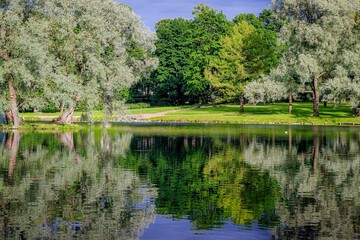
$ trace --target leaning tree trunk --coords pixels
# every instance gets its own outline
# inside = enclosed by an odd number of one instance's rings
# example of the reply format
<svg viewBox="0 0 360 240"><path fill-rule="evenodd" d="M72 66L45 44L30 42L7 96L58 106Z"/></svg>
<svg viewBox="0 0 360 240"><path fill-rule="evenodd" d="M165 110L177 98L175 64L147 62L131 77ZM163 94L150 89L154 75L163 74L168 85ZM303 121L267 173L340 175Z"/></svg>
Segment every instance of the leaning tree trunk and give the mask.
<svg viewBox="0 0 360 240"><path fill-rule="evenodd" d="M18 107L17 102L16 91L14 86L13 77L10 73L8 73L7 78L10 96L10 110L7 111L6 115L8 123L12 123L14 128L18 128L19 127L21 122L20 119Z"/></svg>
<svg viewBox="0 0 360 240"><path fill-rule="evenodd" d="M55 118L54 123L61 124L70 124L72 123L72 119L75 109L76 105L80 98L80 97L78 94L74 96L73 101L73 105L68 108L67 110L63 111L61 115L56 119Z"/></svg>
<svg viewBox="0 0 360 240"><path fill-rule="evenodd" d="M244 96L245 95L241 94L239 99L240 101L240 113L244 113Z"/></svg>
<svg viewBox="0 0 360 240"><path fill-rule="evenodd" d="M320 113L319 115L319 104L320 100L318 86L318 79L316 78L314 78L313 83L313 116L315 117L319 117Z"/></svg>
<svg viewBox="0 0 360 240"><path fill-rule="evenodd" d="M6 73L6 79L8 83L9 92L10 96L10 108L7 112L6 114L7 120L8 123L12 123L14 128L18 128L20 124L20 120L18 108L16 95L16 91L14 85L14 80L9 67L10 55L6 47L7 37L7 30L4 26L0 26L0 40L2 43L2 48L0 52L0 56L4 62Z"/></svg>
<svg viewBox="0 0 360 240"><path fill-rule="evenodd" d="M289 96L289 114L292 114L293 104L293 99L291 93Z"/></svg>

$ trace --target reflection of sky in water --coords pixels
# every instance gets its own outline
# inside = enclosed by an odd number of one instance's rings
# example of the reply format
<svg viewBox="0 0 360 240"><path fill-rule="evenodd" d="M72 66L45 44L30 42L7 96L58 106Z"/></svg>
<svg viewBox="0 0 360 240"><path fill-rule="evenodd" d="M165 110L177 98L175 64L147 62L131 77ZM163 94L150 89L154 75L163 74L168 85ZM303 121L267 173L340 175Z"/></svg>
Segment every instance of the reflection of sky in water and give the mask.
<svg viewBox="0 0 360 240"><path fill-rule="evenodd" d="M79 222L64 221L59 217L54 220L48 220L46 224L43 225L41 230L39 233L39 235L47 236L51 236L51 238L59 238L61 235L62 228L61 224L65 225L66 227L65 228L71 231L70 235L73 237L79 236L79 234L86 235L86 228L85 228L83 223Z"/></svg>
<svg viewBox="0 0 360 240"><path fill-rule="evenodd" d="M241 231L241 226L235 225L229 221L223 225L221 229L205 230L192 230L192 223L188 220L174 220L170 217L168 217L161 215L156 215L155 223L150 225L149 228L144 231L144 235L139 239L144 240L151 240L155 239L160 240L162 239L167 240L169 239L174 240L188 240L192 239L215 240L225 240L238 239L255 240L270 239L271 237L269 230L266 230L257 225L253 224L250 230L246 230L245 226Z"/></svg>
<svg viewBox="0 0 360 240"><path fill-rule="evenodd" d="M6 133L2 132L0 132L0 143L7 141L6 140Z"/></svg>

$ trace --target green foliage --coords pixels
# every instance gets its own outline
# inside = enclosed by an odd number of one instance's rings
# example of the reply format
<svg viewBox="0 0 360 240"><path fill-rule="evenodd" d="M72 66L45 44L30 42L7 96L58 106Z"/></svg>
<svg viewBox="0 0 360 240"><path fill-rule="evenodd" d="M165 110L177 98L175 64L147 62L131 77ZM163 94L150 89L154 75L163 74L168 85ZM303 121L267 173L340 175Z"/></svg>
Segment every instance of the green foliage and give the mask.
<svg viewBox="0 0 360 240"><path fill-rule="evenodd" d="M119 91L129 87L156 66L157 61L153 54L154 48L155 35L143 25L139 17L135 15L129 7L110 0L73 1L67 0L63 1L53 0L26 1L10 0L3 4L0 14L0 30L2 62L0 71L1 75L0 86L1 91L7 93L0 96L0 103L5 102L5 97L11 96L11 109L17 111L18 105L25 109L40 109L48 106L63 107L68 108L65 112L69 117L79 101L85 102L86 109L90 110L101 104L107 112L115 111L121 101ZM5 104L0 104L3 112L10 109ZM13 90L7 87L8 83L13 82ZM10 90L14 92L9 94Z"/></svg>
<svg viewBox="0 0 360 240"><path fill-rule="evenodd" d="M268 9L264 9L259 15L259 20L262 22L266 29L277 32L280 32L281 27L285 25L284 21L282 21L276 18L276 16L273 11Z"/></svg>
<svg viewBox="0 0 360 240"><path fill-rule="evenodd" d="M175 105L184 104L187 100L185 94L185 87L184 72L187 65L187 61L190 49L187 45L188 32L190 24L190 20L185 20L181 18L177 18L175 19L165 19L158 22L155 27L157 36L156 47L155 53L159 60L159 64L156 70L147 78L142 79L139 83L132 87L130 101L141 101L152 102L153 105ZM150 92L152 92L152 96L150 96Z"/></svg>
<svg viewBox="0 0 360 240"><path fill-rule="evenodd" d="M240 14L236 16L235 16L233 20L232 20L235 25L236 25L242 22L246 22L251 25L255 27L257 29L262 28L266 27L265 26L261 20L263 20L257 17L253 14Z"/></svg>
<svg viewBox="0 0 360 240"><path fill-rule="evenodd" d="M205 5L201 4L193 8L194 19L190 20L185 20L181 18L160 20L155 26L158 39L156 43L156 55L159 59L159 66L153 73L150 78L141 84L137 84L133 89L133 95L137 98L141 99L141 94L154 105L181 105L187 102L194 103L200 100L207 102L207 98L209 94L209 83L204 74L204 70L212 58L217 56L221 47L220 42L220 38L230 32L231 28L231 22L227 20L224 14ZM147 96L149 87L153 94L151 97Z"/></svg>
<svg viewBox="0 0 360 240"><path fill-rule="evenodd" d="M196 6L193 12L194 16L194 20L191 23L191 30L189 33L188 43L192 51L189 57L189 61L188 68L185 73L185 77L187 85L187 93L198 98L206 98L209 94L210 86L209 82L204 75L204 71L212 59L218 57L221 47L220 39L231 32L231 22L227 20L226 16L221 12L211 9L207 6L201 4Z"/></svg>
<svg viewBox="0 0 360 240"><path fill-rule="evenodd" d="M222 49L220 51L219 57L212 60L205 72L206 77L209 79L213 88L218 89L218 92L237 98L244 95L246 85L250 82L256 79L262 74L270 73L270 69L277 65L278 59L277 37L275 32L270 30L265 29L259 19L252 15L247 15L243 14L237 16L234 21L241 21L234 26L231 35L221 38ZM256 25L251 25L251 23Z"/></svg>
<svg viewBox="0 0 360 240"><path fill-rule="evenodd" d="M288 48L282 58L281 63L275 74L279 76L281 80L288 84L290 89L289 92L298 92L311 91L313 95L314 112L314 116L318 116L319 112L318 107L320 99L326 100L337 101L347 95L356 100L357 93L346 88L358 89L358 74L354 74L354 69L359 69L359 54L352 55L352 61L347 61L350 52L357 52L358 45L359 33L356 29L356 18L354 18L360 11L359 1L355 0L335 0L330 2L325 0L309 1L272 0L272 4L280 19L287 19L287 23L281 30L281 39Z"/></svg>

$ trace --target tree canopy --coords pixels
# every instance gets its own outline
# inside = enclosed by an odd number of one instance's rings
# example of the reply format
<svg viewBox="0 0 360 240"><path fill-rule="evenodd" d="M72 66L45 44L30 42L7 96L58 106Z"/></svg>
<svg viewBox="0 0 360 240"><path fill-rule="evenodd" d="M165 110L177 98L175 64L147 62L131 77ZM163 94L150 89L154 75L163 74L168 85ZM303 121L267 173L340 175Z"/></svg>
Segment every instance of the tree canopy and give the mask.
<svg viewBox="0 0 360 240"><path fill-rule="evenodd" d="M290 80L292 83L296 83L298 91L302 92L311 91L314 107L313 116L319 116L320 89L324 86L327 90L323 96L324 100L333 99L335 95L339 97L339 93L349 96L346 86L353 86L353 91L358 92L359 84L358 75L353 71L360 68L358 60L360 56L357 52L359 36L358 24L356 19L359 13L359 1L355 0L337 0L329 2L325 0L305 1L273 0L272 5L279 17L287 19L286 24L281 28L280 38L284 44L286 44L288 49L283 55L280 66L277 72L286 82ZM348 58L352 58L351 64L349 64ZM358 95L354 93L352 95Z"/></svg>
<svg viewBox="0 0 360 240"><path fill-rule="evenodd" d="M122 88L129 87L150 69L156 67L156 60L153 54L154 48L155 35L148 30L129 7L109 0L73 1L43 0L31 1L9 0L1 6L0 32L2 56L1 72L2 78L0 82L2 91L8 94L2 96L2 111L7 112L8 120L13 123L16 128L20 123L18 112L19 105L25 103L32 103L33 107L40 108L45 104L65 105L67 109L58 120L61 124L71 122L72 114L77 103L81 100L85 101L89 109L98 104L102 104L105 110L110 113L117 108L117 94Z"/></svg>

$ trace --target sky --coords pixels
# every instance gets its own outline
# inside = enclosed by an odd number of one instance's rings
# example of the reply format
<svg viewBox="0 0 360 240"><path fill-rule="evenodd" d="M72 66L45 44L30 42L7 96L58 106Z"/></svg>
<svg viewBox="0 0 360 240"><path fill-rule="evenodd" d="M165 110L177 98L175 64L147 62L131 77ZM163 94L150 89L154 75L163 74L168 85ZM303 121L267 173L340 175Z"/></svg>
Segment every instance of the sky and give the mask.
<svg viewBox="0 0 360 240"><path fill-rule="evenodd" d="M201 0L203 1L195 0L115 0L115 1L124 3L132 8L137 15L139 15L144 22L153 32L155 23L162 19L167 18L173 19L174 18L181 17L187 19L193 18L192 13L194 6L203 3L214 9L223 11L230 21L235 15L242 13L253 13L257 15L264 9L269 7L271 0Z"/></svg>

